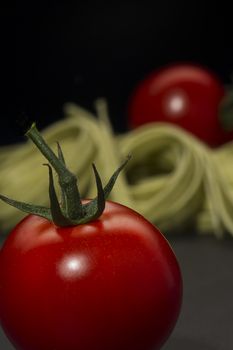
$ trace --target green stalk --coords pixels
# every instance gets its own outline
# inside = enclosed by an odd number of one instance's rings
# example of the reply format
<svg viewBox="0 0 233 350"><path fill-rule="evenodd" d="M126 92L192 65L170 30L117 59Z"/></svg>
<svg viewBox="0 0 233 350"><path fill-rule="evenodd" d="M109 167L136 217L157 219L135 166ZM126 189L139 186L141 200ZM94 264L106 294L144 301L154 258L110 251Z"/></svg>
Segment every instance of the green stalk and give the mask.
<svg viewBox="0 0 233 350"><path fill-rule="evenodd" d="M49 162L54 169L58 173L59 184L61 188L65 198L65 204L66 204L65 208L66 214L71 220L73 219L82 218L83 216L81 199L77 185L77 180L74 174L69 171L66 167L62 159L62 157L58 158L42 137L37 128L35 123L33 123L30 129L26 132L26 136L31 139L36 146ZM59 153L61 155L61 148Z"/></svg>
<svg viewBox="0 0 233 350"><path fill-rule="evenodd" d="M93 165L93 169L96 182L97 192L96 198L83 205L77 185L77 178L66 166L64 156L58 142L58 156L55 154L45 141L34 123L33 123L30 129L26 132L26 136L32 141L49 162L47 165L49 170L49 188L50 208L17 201L9 198L0 194L0 199L12 206L24 212L40 216L52 222L57 226L61 227L82 224L98 219L105 209L105 202L111 191L116 181L118 176L127 163L130 158L129 155L127 158L111 177L105 187L103 188L100 176L94 164ZM55 170L58 175L60 190L61 188L61 205L58 199L54 184L52 168Z"/></svg>

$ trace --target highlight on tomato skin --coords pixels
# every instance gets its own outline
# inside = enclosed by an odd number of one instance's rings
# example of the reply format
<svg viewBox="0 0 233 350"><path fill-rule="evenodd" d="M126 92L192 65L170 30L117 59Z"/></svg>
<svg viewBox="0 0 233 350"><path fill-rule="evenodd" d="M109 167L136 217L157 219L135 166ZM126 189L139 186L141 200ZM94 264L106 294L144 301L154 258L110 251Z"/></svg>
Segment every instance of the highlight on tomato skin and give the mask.
<svg viewBox="0 0 233 350"><path fill-rule="evenodd" d="M174 124L186 130L210 146L215 147L220 145L233 139L233 132L226 131L220 121L220 106L226 93L225 87L218 77L209 69L200 65L189 63L175 63L159 68L140 81L131 94L129 98L127 111L128 117L128 123L130 128L135 128L146 123L153 122L164 122Z"/></svg>
<svg viewBox="0 0 233 350"><path fill-rule="evenodd" d="M6 203L29 214L17 225L7 237L0 252L0 322L3 329L16 349L25 350L110 350L151 350L159 350L170 335L178 319L182 301L182 275L177 259L168 242L159 230L141 215L130 208L107 199L121 171L128 163L129 157L118 167L104 187L95 164L93 168L97 191L97 195L94 199L86 200L81 199L75 175L67 168L61 147L58 143L57 154L51 150L34 123L26 134L34 143L48 161L50 207L17 201L0 194L0 199ZM61 197L59 201L53 179L53 169L58 174Z"/></svg>
<svg viewBox="0 0 233 350"><path fill-rule="evenodd" d="M105 350L134 349L139 350L160 349L171 333L179 316L182 300L182 281L181 272L176 257L169 244L160 231L136 212L119 204L107 201L105 211L99 219L86 224L70 227L60 228L43 218L31 214L18 224L7 239L0 254L0 309L1 325L16 348L27 350L75 349L86 350L100 349Z"/></svg>

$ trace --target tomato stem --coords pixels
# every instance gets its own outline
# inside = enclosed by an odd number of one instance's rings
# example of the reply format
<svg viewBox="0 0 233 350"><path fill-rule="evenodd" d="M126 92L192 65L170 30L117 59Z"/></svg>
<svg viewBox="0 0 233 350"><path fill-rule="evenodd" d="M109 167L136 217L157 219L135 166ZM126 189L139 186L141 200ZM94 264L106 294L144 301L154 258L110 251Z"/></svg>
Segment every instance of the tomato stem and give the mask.
<svg viewBox="0 0 233 350"><path fill-rule="evenodd" d="M65 211L67 216L71 219L81 219L83 216L81 199L77 185L77 180L74 174L69 171L66 167L64 161L64 157L60 155L62 154L61 148L59 148L59 158L55 154L45 141L42 136L39 132L37 128L35 123L33 123L30 129L26 132L26 136L30 138L49 162L58 174L59 184L62 190L62 192L65 198Z"/></svg>
<svg viewBox="0 0 233 350"><path fill-rule="evenodd" d="M97 197L83 205L77 185L77 178L66 166L64 156L60 145L57 142L58 152L58 156L55 154L45 141L37 128L34 122L31 127L25 134L37 147L41 153L45 156L49 163L44 165L48 166L49 174L49 188L50 208L35 205L17 201L8 198L0 194L0 199L22 211L44 217L52 222L59 227L70 226L86 223L96 219L103 213L105 206L105 202L111 191L116 181L119 174L126 165L131 156L128 156L127 158L111 177L105 187L103 188L101 179L95 166L93 163L93 169L96 182L97 192ZM59 181L59 185L61 189L61 204L59 203L54 184L52 167L56 171Z"/></svg>
<svg viewBox="0 0 233 350"><path fill-rule="evenodd" d="M232 86L230 86L227 92L220 105L220 111L219 113L220 117L220 121L222 126L225 130L229 131L233 130L233 90Z"/></svg>

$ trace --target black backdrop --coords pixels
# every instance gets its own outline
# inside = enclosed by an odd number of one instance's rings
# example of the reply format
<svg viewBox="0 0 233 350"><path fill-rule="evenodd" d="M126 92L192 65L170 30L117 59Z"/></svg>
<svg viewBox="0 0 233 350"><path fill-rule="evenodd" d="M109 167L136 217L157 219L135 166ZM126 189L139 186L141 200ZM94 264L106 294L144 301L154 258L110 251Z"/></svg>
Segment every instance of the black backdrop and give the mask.
<svg viewBox="0 0 233 350"><path fill-rule="evenodd" d="M1 145L21 139L15 127L15 121L23 113L38 121L40 128L63 116L62 105L68 101L74 101L92 110L95 98L102 96L107 97L112 122L116 131L124 131L127 127L126 107L129 96L136 83L154 69L168 63L179 61L196 62L208 67L218 74L225 84L229 84L229 77L233 69L233 51L231 13L227 0L216 3L177 1L164 0L160 2L148 0L140 1L96 1L84 0L70 3L50 2L46 5L32 3L26 6L22 1L15 5L1 5L1 46L2 72L1 77L2 93L0 114L2 128Z"/></svg>

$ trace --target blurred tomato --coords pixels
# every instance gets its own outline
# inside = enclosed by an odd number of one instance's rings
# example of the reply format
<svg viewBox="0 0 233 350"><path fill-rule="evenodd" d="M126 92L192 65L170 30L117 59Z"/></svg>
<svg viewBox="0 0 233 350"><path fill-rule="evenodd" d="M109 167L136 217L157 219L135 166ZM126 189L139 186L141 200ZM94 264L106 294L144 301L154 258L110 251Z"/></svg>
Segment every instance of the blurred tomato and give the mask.
<svg viewBox="0 0 233 350"><path fill-rule="evenodd" d="M197 65L196 64L175 64L161 68L151 73L148 77L141 81L132 94L128 107L129 124L130 128L135 128L143 124L156 121L173 123L185 129L203 141L211 146L217 146L233 138L233 133L224 131L219 118L219 110L220 104L225 94L225 90L224 86L221 82L212 72L207 69Z"/></svg>

